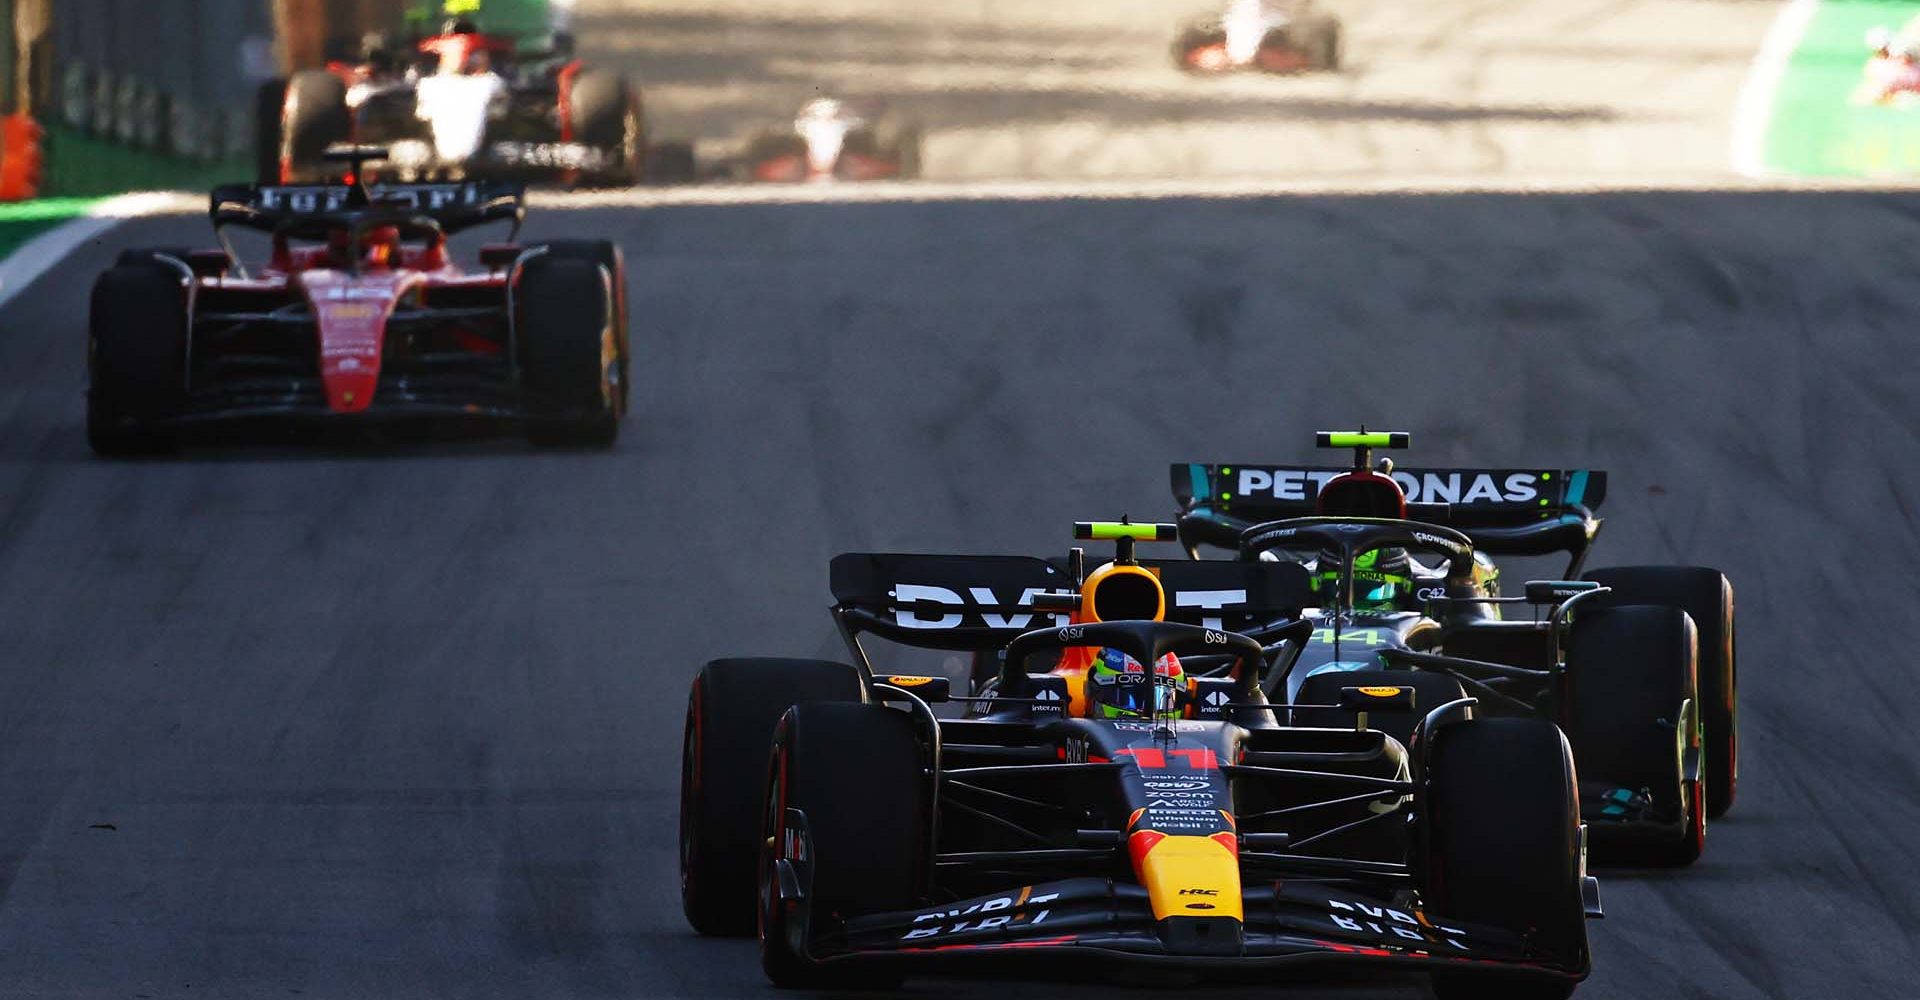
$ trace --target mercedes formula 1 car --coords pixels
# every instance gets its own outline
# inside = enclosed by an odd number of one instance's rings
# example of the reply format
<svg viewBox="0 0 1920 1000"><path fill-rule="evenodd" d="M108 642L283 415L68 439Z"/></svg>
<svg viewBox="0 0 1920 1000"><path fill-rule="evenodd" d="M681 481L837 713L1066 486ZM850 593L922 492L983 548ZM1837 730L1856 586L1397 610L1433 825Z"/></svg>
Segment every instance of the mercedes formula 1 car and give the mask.
<svg viewBox="0 0 1920 1000"><path fill-rule="evenodd" d="M1173 54L1177 67L1192 73L1218 73L1241 70L1283 73L1338 70L1342 61L1341 23L1332 15L1316 8L1309 0L1233 0L1222 14L1204 17L1188 25L1174 45Z"/></svg>
<svg viewBox="0 0 1920 1000"><path fill-rule="evenodd" d="M738 180L783 183L914 179L919 177L922 139L917 125L893 119L879 102L821 98L808 102L797 115L791 127L763 132L752 139L743 158Z"/></svg>
<svg viewBox="0 0 1920 1000"><path fill-rule="evenodd" d="M580 62L563 34L548 51L520 51L513 39L481 33L471 22L456 21L442 34L420 40L406 52L395 52L378 38L371 39L357 62L330 61L324 69L302 71L263 90L260 103L261 183L308 183L337 179L340 171L322 155L332 145L349 142L384 145L391 153L382 173L402 181L479 179L537 181L594 186L626 186L647 179L650 163L662 174L674 173L672 155L649 155L638 91L622 74ZM660 179L691 180L689 162L675 175Z"/></svg>
<svg viewBox="0 0 1920 1000"><path fill-rule="evenodd" d="M1584 920L1599 913L1597 885L1586 873L1572 758L1560 729L1544 718L1482 718L1470 696L1428 704L1408 685L1343 685L1326 707L1356 710L1350 725L1311 728L1265 697L1269 661L1297 655L1315 623L1299 616L1315 599L1309 574L1298 563L1137 559L1135 541L1173 539L1175 525L1081 523L1076 537L1114 539L1114 560L1088 573L1078 548L1066 559L849 553L832 560L833 613L851 661L732 659L710 661L693 681L685 729L680 827L683 904L691 925L706 934L759 933L764 971L779 986L869 985L927 971L1153 967L1273 980L1287 969L1353 963L1427 971L1442 997L1565 997L1591 967ZM958 695L949 677L891 673L874 662L873 640L929 649L990 653L999 670L980 690ZM1405 741L1368 724L1368 713L1423 713ZM935 714L945 701L968 706L962 718Z"/></svg>
<svg viewBox="0 0 1920 1000"><path fill-rule="evenodd" d="M1721 572L1699 567L1628 566L1580 573L1602 523L1593 513L1605 496L1606 474L1588 470L1480 469L1368 469L1370 448L1407 446L1407 434L1321 433L1322 446L1357 448L1356 464L1347 468L1178 464L1171 469L1181 538L1196 559L1202 544L1228 548L1242 558L1295 562L1319 573L1316 631L1294 670L1269 678L1268 695L1278 701L1322 702L1327 692L1348 684L1411 684L1432 699L1474 694L1486 708L1545 714L1565 726L1579 762L1585 818L1593 827L1596 856L1612 862L1687 864L1701 853L1707 818L1723 814L1733 802L1738 764L1733 591ZM1494 555L1522 557L1567 554L1569 583L1502 597ZM1502 606L1547 603L1551 612L1526 621L1502 620Z"/></svg>
<svg viewBox="0 0 1920 1000"><path fill-rule="evenodd" d="M509 222L516 234L525 209L519 186L468 181L459 184L262 186L218 187L211 196L211 218L222 248L129 250L96 281L91 298L87 435L101 455L168 451L189 426L253 418L307 420L339 426L402 418L483 418L520 423L535 443L611 445L626 406L629 362L624 265L618 247L602 240L486 244L474 267L461 267L448 254L448 236L486 223ZM270 238L270 257L250 267L235 254L226 227L256 230ZM350 147L332 155L356 174L382 150Z"/></svg>

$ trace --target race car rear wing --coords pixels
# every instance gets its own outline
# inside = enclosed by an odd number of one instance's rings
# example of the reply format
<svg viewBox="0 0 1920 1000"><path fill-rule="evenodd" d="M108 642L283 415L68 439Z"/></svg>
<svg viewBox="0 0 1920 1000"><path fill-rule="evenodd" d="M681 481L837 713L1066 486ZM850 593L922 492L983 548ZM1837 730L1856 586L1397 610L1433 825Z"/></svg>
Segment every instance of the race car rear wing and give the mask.
<svg viewBox="0 0 1920 1000"><path fill-rule="evenodd" d="M488 223L508 221L518 224L524 216L525 187L519 184L473 181L458 183L406 184L372 184L363 198L354 184L278 185L235 184L218 186L211 192L209 214L215 228L231 225L271 232L293 222L357 211L378 211L430 219L448 234Z"/></svg>
<svg viewBox="0 0 1920 1000"><path fill-rule="evenodd" d="M1073 578L1067 562L1020 556L850 553L835 557L830 568L836 615L850 640L863 632L914 647L957 650L997 649L1025 631L1068 623L1065 613L1035 608L1038 594L1076 594L1079 582ZM1257 636L1269 627L1287 623L1316 601L1306 569L1293 563L1168 560L1143 560L1139 563L1158 576L1166 595L1165 620Z"/></svg>
<svg viewBox="0 0 1920 1000"><path fill-rule="evenodd" d="M1465 532L1479 550L1495 555L1544 555L1567 552L1576 570L1603 522L1592 513L1606 497L1605 471L1549 469L1440 469L1398 468L1390 473L1407 494L1410 518L1453 527ZM1313 515L1319 485L1352 469L1336 467L1177 463L1170 467L1171 487L1181 510L1180 537L1193 557L1201 544L1237 549L1242 530L1262 521Z"/></svg>

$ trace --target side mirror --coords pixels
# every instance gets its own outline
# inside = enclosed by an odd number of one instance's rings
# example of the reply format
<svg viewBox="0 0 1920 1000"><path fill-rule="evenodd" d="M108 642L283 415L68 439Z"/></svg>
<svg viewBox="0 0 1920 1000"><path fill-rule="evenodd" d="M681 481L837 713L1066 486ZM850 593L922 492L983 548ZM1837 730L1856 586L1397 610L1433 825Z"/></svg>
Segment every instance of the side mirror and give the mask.
<svg viewBox="0 0 1920 1000"><path fill-rule="evenodd" d="M1054 591L1036 593L1033 598L1032 605L1035 610L1074 613L1081 610L1082 596L1078 591Z"/></svg>
<svg viewBox="0 0 1920 1000"><path fill-rule="evenodd" d="M876 678L877 683L908 692L929 704L946 703L950 696L950 682L947 678L911 675L884 675ZM882 689L876 693L883 700L902 700L894 692Z"/></svg>
<svg viewBox="0 0 1920 1000"><path fill-rule="evenodd" d="M1598 589L1600 584L1588 581L1542 580L1535 580L1524 583L1525 600L1529 603L1539 605L1557 605L1576 595Z"/></svg>

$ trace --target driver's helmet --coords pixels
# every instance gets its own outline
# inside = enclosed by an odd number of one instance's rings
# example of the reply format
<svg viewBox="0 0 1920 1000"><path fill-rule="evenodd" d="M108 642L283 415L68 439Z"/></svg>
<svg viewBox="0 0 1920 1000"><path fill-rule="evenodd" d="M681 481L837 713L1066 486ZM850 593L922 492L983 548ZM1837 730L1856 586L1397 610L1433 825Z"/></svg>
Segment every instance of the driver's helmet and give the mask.
<svg viewBox="0 0 1920 1000"><path fill-rule="evenodd" d="M1138 660L1110 646L1099 650L1086 674L1084 689L1090 717L1114 719L1149 718L1174 712L1178 707L1178 692L1186 687L1187 680L1176 654L1168 653L1159 658L1150 673Z"/></svg>
<svg viewBox="0 0 1920 1000"><path fill-rule="evenodd" d="M443 24L442 35L468 35L479 34L479 29L477 24L473 19L465 17L448 18Z"/></svg>
<svg viewBox="0 0 1920 1000"><path fill-rule="evenodd" d="M362 235L361 263L365 266L380 268L390 267L394 264L401 240L398 226L371 226ZM350 227L341 226L333 229L329 234L329 250L335 266L344 266L348 263L352 248L352 239Z"/></svg>
<svg viewBox="0 0 1920 1000"><path fill-rule="evenodd" d="M1386 547L1365 552L1355 557L1353 569L1354 612L1388 613L1407 607L1413 602L1415 590L1411 560L1404 548ZM1339 599L1340 575L1339 554L1328 552L1319 556L1315 578L1316 591L1326 606L1331 607Z"/></svg>

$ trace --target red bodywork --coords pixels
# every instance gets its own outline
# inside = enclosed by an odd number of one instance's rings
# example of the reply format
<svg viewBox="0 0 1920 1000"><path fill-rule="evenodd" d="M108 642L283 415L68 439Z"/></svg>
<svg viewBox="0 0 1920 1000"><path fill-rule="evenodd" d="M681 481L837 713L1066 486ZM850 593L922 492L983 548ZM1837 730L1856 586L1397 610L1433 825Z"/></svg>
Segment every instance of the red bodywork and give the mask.
<svg viewBox="0 0 1920 1000"><path fill-rule="evenodd" d="M360 248L356 260L346 260L336 246L294 244L277 237L270 262L251 277L207 276L197 279L197 298L203 312L264 312L303 300L311 308L316 366L327 413L352 414L366 411L375 403L384 363L391 353L387 342L390 324L397 310L431 311L451 301L457 306L492 315L448 319L411 335L422 341L409 347L413 353L458 352L479 357L503 358L505 346L498 334L506 322L507 277L504 269L468 273L449 261L443 237ZM259 337L284 342L286 335L270 330ZM257 349L267 354L280 344L263 342ZM236 350L255 351L251 342Z"/></svg>
<svg viewBox="0 0 1920 1000"><path fill-rule="evenodd" d="M815 171L808 155L801 153L774 157L752 164L753 179L760 182L778 183L825 182L838 180L861 181L893 179L901 175L899 162L852 153L842 152L830 171Z"/></svg>
<svg viewBox="0 0 1920 1000"><path fill-rule="evenodd" d="M1262 45L1250 63L1243 65L1235 63L1228 53L1224 42L1189 48L1184 54L1184 65L1191 71L1207 73L1224 73L1246 68L1250 68L1270 73L1293 73L1314 69L1313 59L1304 51L1288 46Z"/></svg>

